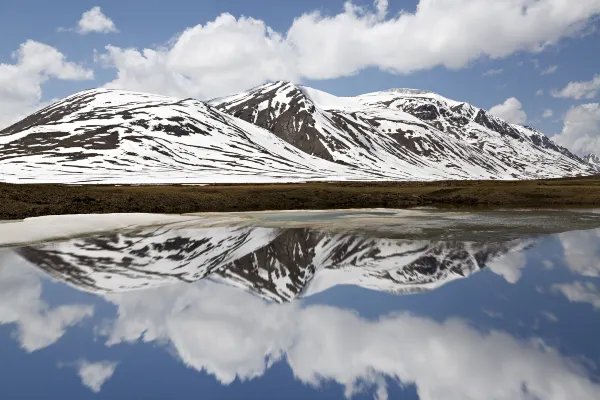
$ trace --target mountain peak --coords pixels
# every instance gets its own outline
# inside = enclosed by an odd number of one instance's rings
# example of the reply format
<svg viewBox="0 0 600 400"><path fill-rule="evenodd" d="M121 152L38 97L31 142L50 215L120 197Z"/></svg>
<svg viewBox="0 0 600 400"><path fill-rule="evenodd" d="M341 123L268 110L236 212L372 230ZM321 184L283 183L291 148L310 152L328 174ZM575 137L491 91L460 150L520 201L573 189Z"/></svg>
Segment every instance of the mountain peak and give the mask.
<svg viewBox="0 0 600 400"><path fill-rule="evenodd" d="M426 90L417 89L411 88L392 88L384 91L382 92L387 92L403 94L417 95L422 94L433 94L433 92Z"/></svg>
<svg viewBox="0 0 600 400"><path fill-rule="evenodd" d="M590 152L585 156L582 158L587 162L595 166L600 167L600 157L595 154Z"/></svg>
<svg viewBox="0 0 600 400"><path fill-rule="evenodd" d="M336 96L320 90L283 81L277 81L211 104L223 111L269 130L296 148L323 159L368 170L383 177L391 172L398 179L448 179L449 175L457 179L470 179L476 176L480 179L505 179L536 178L568 175L572 169L590 171L589 165L556 144L542 134L509 123L467 103L455 101L426 90L397 88L350 97Z"/></svg>

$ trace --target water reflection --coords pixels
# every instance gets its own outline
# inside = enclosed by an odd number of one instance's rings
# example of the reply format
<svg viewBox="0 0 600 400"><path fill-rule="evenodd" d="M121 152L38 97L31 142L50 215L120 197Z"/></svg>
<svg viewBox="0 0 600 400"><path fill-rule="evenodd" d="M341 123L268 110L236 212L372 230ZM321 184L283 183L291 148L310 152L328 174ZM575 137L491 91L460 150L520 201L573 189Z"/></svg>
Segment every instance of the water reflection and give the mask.
<svg viewBox="0 0 600 400"><path fill-rule="evenodd" d="M323 380L332 380L344 386L347 397L364 385L376 386L380 396L385 390L385 377L391 377L405 384L415 384L422 399L506 399L525 398L562 399L565 392L576 399L594 399L600 397L600 386L590 380L583 368L537 340L519 340L502 331L481 332L462 319L449 319L441 323L429 318L407 314L389 315L373 321L347 310L328 306L312 306L304 308L294 304L281 305L267 304L243 292L216 285L188 286L183 293L172 286L133 293L107 296L109 300L118 306L118 319L106 332L108 345L139 340L150 341L168 341L175 349L178 356L187 366L213 375L223 384L262 376L270 365L281 360L288 363L297 379L316 388Z"/></svg>
<svg viewBox="0 0 600 400"><path fill-rule="evenodd" d="M574 273L591 277L600 277L600 229L595 230L581 231L574 231L562 233L558 235L562 246L564 250L565 261L568 268Z"/></svg>
<svg viewBox="0 0 600 400"><path fill-rule="evenodd" d="M594 364L600 361L600 348L596 339L600 321L600 293L598 286L600 234L597 230L574 231L544 236L521 235L518 239L440 240L435 238L412 240L303 228L233 226L189 229L156 228L113 233L0 251L0 324L11 329L0 332L0 347L4 349L0 367L9 378L0 390L0 397L33 396L36 389L17 384L18 364L27 365L28 376L55 373L57 379L39 382L39 389L56 396L126 398L148 396L187 398L203 389L208 397L251 398L311 397L318 398L523 399L600 399L600 386ZM171 364L161 354L172 354ZM195 370L193 379L185 372Z"/></svg>
<svg viewBox="0 0 600 400"><path fill-rule="evenodd" d="M0 324L16 324L16 336L22 348L29 352L42 349L55 343L64 333L67 328L76 324L84 319L93 315L94 307L87 305L71 305L51 306L41 298L42 290L41 273L25 265L24 260L20 259L14 254L3 252L0 261Z"/></svg>
<svg viewBox="0 0 600 400"><path fill-rule="evenodd" d="M413 293L436 288L451 280L468 276L490 264L494 270L503 271L514 267L511 258L505 267L501 258L524 247L531 242L525 239L502 242L471 242L393 239L327 232L302 228L287 229L231 227L181 230L160 228L73 239L69 241L22 247L15 250L22 257L55 277L82 289L97 293L117 292L160 286L182 281L193 282L206 277L249 290L267 299L282 302L289 301L297 297L315 294L336 285L350 284L381 291L397 293Z"/></svg>

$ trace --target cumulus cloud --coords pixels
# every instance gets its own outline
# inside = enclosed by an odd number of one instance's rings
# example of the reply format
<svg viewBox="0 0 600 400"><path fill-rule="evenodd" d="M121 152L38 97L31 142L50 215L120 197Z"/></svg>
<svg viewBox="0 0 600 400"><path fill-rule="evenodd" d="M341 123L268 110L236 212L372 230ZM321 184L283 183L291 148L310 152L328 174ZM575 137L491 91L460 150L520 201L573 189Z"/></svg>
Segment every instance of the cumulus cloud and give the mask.
<svg viewBox="0 0 600 400"><path fill-rule="evenodd" d="M29 352L39 350L51 345L61 338L68 327L75 325L85 318L93 315L93 307L85 305L64 305L52 307L42 300L42 286L40 274L34 268L12 252L4 250L0 252L0 324L15 324L17 328L16 336L22 348Z"/></svg>
<svg viewBox="0 0 600 400"><path fill-rule="evenodd" d="M545 109L543 112L542 117L545 118L551 118L554 114L553 110L549 109Z"/></svg>
<svg viewBox="0 0 600 400"><path fill-rule="evenodd" d="M367 320L350 311L328 306L311 306L301 307L297 304L269 304L243 291L207 282L106 296L118 307L117 321L105 331L108 344L141 340L168 344L186 365L214 376L225 385L237 379L244 380L262 376L273 363L279 361L288 363L295 377L306 384L317 387L324 381L334 381L344 386L348 398L366 387L372 388L379 398L387 398L386 380L396 380L406 385L414 384L420 397L425 400L478 398L511 399L594 399L600 397L600 386L592 381L583 367L563 357L555 350L534 341L521 340L499 331L481 332L462 320L433 321L427 318L401 314L385 316L377 320Z"/></svg>
<svg viewBox="0 0 600 400"><path fill-rule="evenodd" d="M203 98L216 96L246 89L250 86L269 80L283 79L296 80L298 76L293 60L292 50L279 33L266 26L264 22L251 18L242 17L238 19L229 14L223 14L214 21L185 30L174 42L169 49L146 50L127 49L111 46L106 47L107 52L98 56L98 60L117 69L117 78L105 86L109 87L130 89L183 97L192 96Z"/></svg>
<svg viewBox="0 0 600 400"><path fill-rule="evenodd" d="M560 98L569 98L577 100L584 99L591 99L595 97L600 89L600 74L596 74L591 80L587 81L583 81L569 82L566 87L560 90L553 90L551 93L553 97Z"/></svg>
<svg viewBox="0 0 600 400"><path fill-rule="evenodd" d="M577 281L577 282L561 284L556 284L552 286L552 290L557 293L561 293L572 302L590 303L595 309L600 309L600 291L592 282L581 282Z"/></svg>
<svg viewBox="0 0 600 400"><path fill-rule="evenodd" d="M556 65L552 65L545 69L541 72L541 75L547 75L555 73L558 69L558 66Z"/></svg>
<svg viewBox="0 0 600 400"><path fill-rule="evenodd" d="M580 155L584 155L590 152L600 154L600 103L590 103L572 107L565 115L563 129L559 134L553 136L552 140L561 145Z"/></svg>
<svg viewBox="0 0 600 400"><path fill-rule="evenodd" d="M0 64L0 130L42 107L42 84L50 79L71 80L93 79L93 71L85 68L78 64L67 61L65 55L53 47L39 42L29 40L21 45L13 55L15 64Z"/></svg>
<svg viewBox="0 0 600 400"><path fill-rule="evenodd" d="M80 361L78 364L78 373L84 386L88 387L92 391L96 393L100 392L101 388L104 384L114 373L117 366L117 362L106 361L94 362L94 363L87 361Z"/></svg>
<svg viewBox="0 0 600 400"><path fill-rule="evenodd" d="M562 37L573 33L574 24L579 24L600 11L600 3L590 2L576 10L558 14L554 13L567 10L568 3L564 0L551 0L534 2L529 0L497 1L462 0L458 2L450 0L420 0L415 13L404 13L379 23L368 13L360 13L347 7L344 13L330 17L314 12L297 18L288 32L288 39L298 50L301 68L309 78L326 78L350 74L369 66L377 66L383 69L403 73L442 65L449 68L459 68L480 57L501 58L520 50L535 50ZM555 26L549 27L547 17Z"/></svg>
<svg viewBox="0 0 600 400"><path fill-rule="evenodd" d="M84 12L78 22L77 27L73 28L58 28L59 31L74 31L82 35L94 32L97 33L114 33L118 31L113 21L102 12L100 7L96 6L87 11Z"/></svg>
<svg viewBox="0 0 600 400"><path fill-rule="evenodd" d="M536 91L535 94L536 96L540 96L544 94L544 90L542 89L540 89Z"/></svg>
<svg viewBox="0 0 600 400"><path fill-rule="evenodd" d="M223 95L271 80L327 79L353 75L366 68L373 67L399 74L442 66L449 68L462 68L483 57L494 59L502 58L520 51L538 51L564 38L580 33L592 18L600 12L600 1L583 1L574 8L569 0L514 0L510 1L450 0L421 0L414 12L404 12L388 17L387 1L377 0L372 7L360 7L348 2L340 13L329 16L316 11L297 17L285 34L277 32L260 20L223 14L207 24L190 27L176 37L164 48L138 49L110 46L97 58L117 70L117 77L109 86L167 94L205 98Z"/></svg>
<svg viewBox="0 0 600 400"><path fill-rule="evenodd" d="M527 117L526 113L522 109L522 105L520 101L514 97L512 97L507 99L504 103L494 106L489 110L490 113L510 123L517 124L522 124L526 122Z"/></svg>
<svg viewBox="0 0 600 400"><path fill-rule="evenodd" d="M501 68L499 69L491 69L487 71L482 74L484 76L492 76L501 74L503 71L503 69Z"/></svg>

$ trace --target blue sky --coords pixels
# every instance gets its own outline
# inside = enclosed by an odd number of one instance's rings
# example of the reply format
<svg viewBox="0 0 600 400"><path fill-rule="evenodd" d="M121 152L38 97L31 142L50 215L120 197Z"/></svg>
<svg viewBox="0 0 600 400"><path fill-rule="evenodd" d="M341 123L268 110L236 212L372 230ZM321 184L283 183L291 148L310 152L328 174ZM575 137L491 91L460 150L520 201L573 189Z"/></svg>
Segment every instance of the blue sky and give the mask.
<svg viewBox="0 0 600 400"><path fill-rule="evenodd" d="M600 110L596 94L600 80L593 77L600 72L600 46L597 18L600 13L600 0L580 1L575 8L570 0L503 0L483 2L476 0L356 0L350 3L340 0L289 2L270 0L217 0L168 2L79 1L75 3L30 0L21 2L3 1L0 6L0 84L0 124L5 125L27 115L47 102L87 88L107 85L118 88L205 99L243 90L265 82L280 79L292 80L338 95L353 95L396 87L410 87L428 90L487 109L512 122L533 125L560 143L581 154L591 151L600 152Z"/></svg>

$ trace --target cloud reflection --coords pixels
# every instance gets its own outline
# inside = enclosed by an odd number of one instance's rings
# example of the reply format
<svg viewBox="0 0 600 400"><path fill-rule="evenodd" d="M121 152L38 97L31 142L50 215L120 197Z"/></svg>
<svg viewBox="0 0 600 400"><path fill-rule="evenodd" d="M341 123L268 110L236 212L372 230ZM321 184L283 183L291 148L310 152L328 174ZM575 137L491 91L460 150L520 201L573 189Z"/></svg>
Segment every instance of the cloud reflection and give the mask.
<svg viewBox="0 0 600 400"><path fill-rule="evenodd" d="M595 230L575 231L562 233L558 235L564 251L564 257L567 267L573 272L577 274L589 277L600 277L600 229Z"/></svg>
<svg viewBox="0 0 600 400"><path fill-rule="evenodd" d="M39 350L51 345L63 336L67 328L75 325L86 317L92 316L94 310L92 306L84 305L63 305L55 307L50 306L41 299L42 292L41 273L19 257L11 252L0 250L0 324L16 324L17 328L16 336L22 348L29 352Z"/></svg>
<svg viewBox="0 0 600 400"><path fill-rule="evenodd" d="M487 263L487 267L496 274L502 276L507 282L515 284L521 277L522 270L526 265L526 259L524 254L519 250L515 250L510 252Z"/></svg>
<svg viewBox="0 0 600 400"><path fill-rule="evenodd" d="M245 292L212 283L201 282L193 285L157 288L146 291L105 295L118 307L118 318L106 333L108 345L139 340L165 342L173 346L178 356L186 365L213 375L223 384L259 377L275 361L286 360L297 379L311 386L318 386L324 381L334 381L344 386L346 395L350 396L366 384L375 389L381 399L386 397L385 377L395 379L404 384L414 384L423 400L451 399L600 399L600 386L593 382L584 368L537 340L521 340L499 331L481 332L462 320L452 319L440 323L424 317L405 314L390 315L371 322L350 311L330 306L315 306L301 307L297 304L269 304Z"/></svg>
<svg viewBox="0 0 600 400"><path fill-rule="evenodd" d="M381 400L387 397L386 383L391 379L403 385L413 385L423 400L452 399L600 399L600 387L582 364L569 359L537 339L523 340L501 331L481 331L462 319L449 319L442 322L402 312L371 321L347 309L323 305L302 306L302 302L268 303L257 296L230 286L203 281L186 284L162 285L175 281L195 281L211 274L266 298L284 301L320 291L343 282L395 293L406 286L429 289L480 270L485 264L512 284L517 282L527 261L523 251L529 241L475 245L471 243L401 241L323 234L300 230L253 235L251 230L221 231L172 232L158 229L150 234L144 232L81 240L18 250L56 277L100 295L118 308L116 318L100 329L107 346L140 341L168 346L186 366L212 375L222 384L261 377L275 362L286 362L300 382L316 387L329 380L341 384L348 398L367 387ZM23 347L34 350L59 339L65 329L94 312L91 307L76 305L52 308L40 300L41 285L39 276L30 269L2 268L13 260L0 262L0 292L7 299L1 302L0 322L17 322ZM114 372L116 364L110 362L84 363L77 365L83 383L96 392ZM573 301L590 301L591 285L562 283L553 288ZM592 274L578 255L591 249L572 251L576 243L569 245L573 270ZM36 337L48 324L49 341ZM576 297L573 293L583 288L587 294Z"/></svg>
<svg viewBox="0 0 600 400"><path fill-rule="evenodd" d="M600 291L593 282L581 282L577 281L572 283L556 284L552 286L552 290L556 293L561 293L572 302L590 303L596 309L600 310Z"/></svg>

